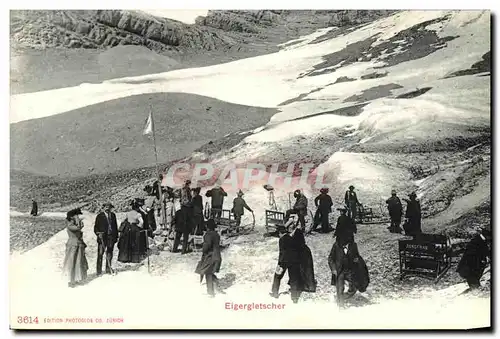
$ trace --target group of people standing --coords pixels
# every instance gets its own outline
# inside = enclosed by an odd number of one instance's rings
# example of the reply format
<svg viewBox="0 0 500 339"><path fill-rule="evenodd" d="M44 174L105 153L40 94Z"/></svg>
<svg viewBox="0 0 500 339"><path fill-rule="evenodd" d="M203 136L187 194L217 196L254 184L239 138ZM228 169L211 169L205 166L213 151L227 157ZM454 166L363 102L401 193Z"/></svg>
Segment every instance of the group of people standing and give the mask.
<svg viewBox="0 0 500 339"><path fill-rule="evenodd" d="M188 253L188 243L190 235L203 235L207 228L207 220L215 219L216 220L222 216L224 204L224 199L229 194L218 184L206 192L205 196L211 199L211 207L204 210L200 187L194 188L190 187L192 181L186 180L184 185L176 195L179 197L181 207L175 214L173 221L174 228L176 233L173 248L173 252L177 252L179 243L182 237L182 254ZM233 201L233 205L231 209L236 222L236 227L240 226L242 217L245 209L253 213L253 211L247 204L243 197L243 193L240 189Z"/></svg>
<svg viewBox="0 0 500 339"><path fill-rule="evenodd" d="M404 228L405 235L414 236L422 233L421 224L421 208L420 203L415 192L412 192L408 195L409 199L403 199L407 204L403 229L400 227L403 215L403 206L395 190L392 190L390 198L386 200L391 223L388 229L391 233L402 233ZM332 211L333 202L328 193L328 188L322 188L319 195L315 199L316 211L314 219L313 231L316 231L321 223L321 228L320 232L327 233L333 230L329 223L329 215ZM361 205L359 201L353 185L350 185L344 196L344 202L347 216L355 223L358 217L358 210Z"/></svg>
<svg viewBox="0 0 500 339"><path fill-rule="evenodd" d="M409 199L402 199L407 202L407 205L405 215L405 220L403 227L406 235L411 236L416 236L422 233L421 224L421 208L420 203L415 192L409 193ZM387 205L391 222L391 223L388 229L391 233L402 233L402 230L400 226L403 214L403 207L400 199L397 195L396 191L392 189L390 198L385 201Z"/></svg>
<svg viewBox="0 0 500 339"><path fill-rule="evenodd" d="M322 189L320 194L315 200L316 206L318 206L315 225L315 229L320 221L324 232L335 230L334 236L335 240L329 255L328 261L332 274L330 283L337 287L337 300L341 305L345 299L344 287L346 283L350 286L346 296L353 296L357 290L364 292L369 284L369 279L367 266L357 250L357 246L354 240L354 235L358 230L352 217L347 214L348 208L337 208L341 212L335 229L331 228L327 219L333 204L327 189ZM306 244L304 234L304 224L302 220L304 205L303 201L305 197L300 191L295 191L296 203L293 208L287 211L284 225L278 225L279 245L279 254L278 263L275 270L270 295L275 298L279 298L279 289L282 278L288 271L291 298L293 302L297 303L302 292L316 292L317 283L314 272L314 265L311 250ZM294 227L287 222L291 213L298 214L299 223Z"/></svg>
<svg viewBox="0 0 500 339"><path fill-rule="evenodd" d="M367 266L360 254L354 236L357 232L356 222L358 215L358 209L361 205L354 190L356 188L351 185L345 194L344 199L345 206L337 209L340 213L335 228L331 228L328 215L332 212L333 202L327 187L320 189L320 193L314 200L316 208L313 224L312 231L316 231L321 224L320 232L327 233L334 231L335 242L332 247L328 258L328 262L332 273L331 284L336 286L338 303L343 304L344 300L352 296L358 291L364 292L369 284L369 275ZM309 249L305 244L304 236L305 222L304 218L307 213L307 198L299 189L294 192L296 201L293 207L285 212L284 226L278 226L279 242L279 260L274 276L271 294L274 298L278 296L279 284L284 274L288 270L292 299L296 303L302 291L315 291L315 285L313 264ZM421 215L420 202L416 199L417 195L413 192L409 194L409 200L404 199L407 203L404 227L406 235L414 236L421 233ZM403 207L394 189L392 195L387 201L391 223L389 230L393 232L402 233L400 226L403 213ZM297 214L299 226L292 231L288 231L290 225L288 221L291 214ZM347 282L348 290L343 292ZM304 276L304 272L312 273Z"/></svg>
<svg viewBox="0 0 500 339"><path fill-rule="evenodd" d="M339 305L358 291L364 292L370 282L368 269L358 250L354 237L357 232L356 217L358 202L354 187L350 186L345 196L345 207L336 209L341 212L334 229L329 225L328 216L332 209L333 203L327 188L323 188L314 200L317 209L314 221L314 231L321 223L321 231L327 233L333 230L335 239L328 257L328 262L331 272L331 285L335 286ZM217 276L222 264L220 242L216 221L223 209L224 198L227 194L222 187L217 186L206 192L205 196L212 198L212 206L206 222L200 188L190 188L191 183L188 179L180 190L167 195L167 201L171 201L175 195L180 198L180 209L173 214L172 225L176 233L172 251L176 253L181 238L183 238L182 253L187 253L189 234L203 235L202 257L195 269L201 280L206 279L208 296L213 297L219 284ZM156 228L155 209L145 208L145 199L137 198L131 201L131 209L119 227L112 203L105 203L95 219L94 227L98 248L96 270L98 276L102 274L103 258L105 262L105 273L110 274L114 273L111 263L113 258L114 246L118 244L118 261L125 263L140 263L148 256L148 239L154 237ZM279 243L279 256L273 279L270 295L275 298L279 298L279 289L282 278L288 272L292 302L297 303L302 292L315 292L317 285L314 272L314 265L311 251L306 244L304 236L307 207L307 197L298 189L294 194L296 201L293 207L285 213L284 225L278 226ZM82 230L84 226L81 209L77 208L66 213L68 238L64 263L64 272L68 274L69 279L68 286L75 287L86 280L88 268ZM477 288L487 261L490 256L488 244L491 240L491 231L484 231L471 240L457 269L461 276L465 278L472 288ZM416 194L412 192L407 201L404 229L406 234L415 236L421 233L421 209ZM401 233L400 225L403 213L401 201L393 189L387 203L391 220L390 231ZM239 191L231 209L239 225L245 209L253 213L243 198L243 192ZM298 224L293 228L288 221L292 214L298 214ZM345 293L345 284L349 287Z"/></svg>
<svg viewBox="0 0 500 339"><path fill-rule="evenodd" d="M279 256L273 279L270 295L275 298L279 298L279 289L281 281L287 271L288 271L291 298L294 303L298 303L300 296L303 291L310 292L315 292L317 284L314 273L314 266L311 252L305 241L303 225L299 225L290 232L284 225L278 226L279 242Z"/></svg>
<svg viewBox="0 0 500 339"><path fill-rule="evenodd" d="M118 226L116 215L113 211L114 206L110 202L103 204L101 212L96 215L94 226L94 232L96 236L98 250L97 251L96 272L97 276L102 275L103 259L105 262L105 274L113 274L112 261L116 243L119 251L117 260L123 263L140 263L146 258L148 249L148 237L154 237L153 232L156 227L153 212L144 210L144 199L134 199L131 203L131 210L127 214L125 220ZM64 271L69 277L68 286L74 287L83 282L87 277L88 263L84 252L87 246L83 240L82 230L84 226L81 208L71 210L67 214L67 226L68 238L64 263Z"/></svg>

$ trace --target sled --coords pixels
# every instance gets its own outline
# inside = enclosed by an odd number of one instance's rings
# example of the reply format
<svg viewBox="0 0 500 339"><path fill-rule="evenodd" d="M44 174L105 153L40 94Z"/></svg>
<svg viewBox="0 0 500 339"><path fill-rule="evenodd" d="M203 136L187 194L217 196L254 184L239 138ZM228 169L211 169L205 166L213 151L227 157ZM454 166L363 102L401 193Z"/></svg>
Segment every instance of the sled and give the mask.
<svg viewBox="0 0 500 339"><path fill-rule="evenodd" d="M374 219L373 209L371 208L366 207L362 204L361 203L358 207L356 219L356 223L362 224L366 222L370 222Z"/></svg>
<svg viewBox="0 0 500 339"><path fill-rule="evenodd" d="M255 217L252 211L252 222L245 224L241 224L241 222L239 226L232 211L227 209L219 209L209 208L209 214L214 220L216 224L219 228L219 232L221 236L226 238L249 234L254 231L255 225Z"/></svg>
<svg viewBox="0 0 500 339"><path fill-rule="evenodd" d="M265 223L266 231L268 234L272 234L277 233L278 227L280 226L284 226L284 221L285 213L273 210L265 210Z"/></svg>
<svg viewBox="0 0 500 339"><path fill-rule="evenodd" d="M202 251L203 247L203 241L204 235L193 235L190 237L189 244L190 245L192 250L197 253Z"/></svg>
<svg viewBox="0 0 500 339"><path fill-rule="evenodd" d="M451 251L449 238L445 235L439 234L421 234L410 240L399 240L400 277L400 281L409 276L416 276L433 280L436 284L451 267Z"/></svg>
<svg viewBox="0 0 500 339"><path fill-rule="evenodd" d="M193 251L194 253L198 253L202 252L203 248L204 238L204 234L206 233L205 231L203 235L190 235L188 242L188 249ZM220 239L220 244L219 244L221 248L227 247L229 244L226 239L225 240L222 236Z"/></svg>
<svg viewBox="0 0 500 339"><path fill-rule="evenodd" d="M266 232L263 236L276 236L278 235L277 231L279 226L285 226L290 227L291 225L298 226L300 222L297 215L292 214L286 226L284 222L285 216L285 212L279 211L275 199L274 192L274 188L268 184L263 186L268 193L269 199L269 205L271 209L265 211L265 224ZM305 236L310 235L314 224L314 219L312 211L308 208L305 218L305 227L304 232ZM288 198L289 210L292 206L291 201L291 193L289 193Z"/></svg>
<svg viewBox="0 0 500 339"><path fill-rule="evenodd" d="M373 224L380 224L391 223L390 218L387 218L382 212L382 208L381 210L381 214L379 215L375 213L374 214L373 208L364 206L363 204L359 204L357 207L357 214L355 219L355 223L358 224L362 224L366 225Z"/></svg>
<svg viewBox="0 0 500 339"><path fill-rule="evenodd" d="M286 226L284 222L285 217L285 213L280 211L272 210L266 210L265 213L266 213L265 218L266 235L271 236L277 236L277 231L279 226ZM308 212L305 217L305 226L304 235L310 235L314 222L314 218L311 210L308 209ZM288 229L292 224L296 228L300 222L298 216L292 214L288 222Z"/></svg>

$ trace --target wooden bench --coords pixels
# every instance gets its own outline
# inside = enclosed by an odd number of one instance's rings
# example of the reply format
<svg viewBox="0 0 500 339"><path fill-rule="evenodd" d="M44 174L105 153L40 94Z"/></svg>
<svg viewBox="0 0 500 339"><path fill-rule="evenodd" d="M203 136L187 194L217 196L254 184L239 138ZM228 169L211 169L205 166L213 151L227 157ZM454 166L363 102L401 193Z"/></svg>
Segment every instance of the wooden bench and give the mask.
<svg viewBox="0 0 500 339"><path fill-rule="evenodd" d="M237 222L231 210L225 209L211 209L211 214L216 224L218 225L221 235L225 234L229 234L237 232Z"/></svg>
<svg viewBox="0 0 500 339"><path fill-rule="evenodd" d="M451 266L451 261L449 241L447 235L435 234L422 234L410 240L399 240L400 277L401 281L405 276L417 276L432 279L436 282L444 275Z"/></svg>
<svg viewBox="0 0 500 339"><path fill-rule="evenodd" d="M265 212L265 216L266 228L268 232L272 232L277 231L277 227L284 224L285 213L277 211L271 210L266 210Z"/></svg>
<svg viewBox="0 0 500 339"><path fill-rule="evenodd" d="M373 220L374 216L372 208L364 207L361 203L358 207L356 218L356 222L361 224L366 221L366 222L370 222Z"/></svg>

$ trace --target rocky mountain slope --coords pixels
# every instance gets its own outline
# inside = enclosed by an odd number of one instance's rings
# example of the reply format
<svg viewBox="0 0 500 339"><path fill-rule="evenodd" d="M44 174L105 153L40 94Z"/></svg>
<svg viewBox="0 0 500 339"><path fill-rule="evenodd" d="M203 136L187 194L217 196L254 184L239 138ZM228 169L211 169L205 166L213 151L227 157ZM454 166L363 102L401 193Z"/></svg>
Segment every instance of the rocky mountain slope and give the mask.
<svg viewBox="0 0 500 339"><path fill-rule="evenodd" d="M139 11L111 10L81 11L67 10L63 11L11 11L11 93L31 92L77 85L84 83L96 83L110 79L128 76L157 73L179 68L204 66L278 51L277 45L327 26L367 22L390 13L389 11L348 11L348 15L340 11L209 11L206 17L199 17L195 24L190 25L170 19L158 17ZM105 50L117 50L109 53L113 55L113 60L106 60ZM347 22L344 17L350 18Z"/></svg>
<svg viewBox="0 0 500 339"><path fill-rule="evenodd" d="M209 11L206 17L199 17L193 26L170 19L158 17L139 11L114 10L65 11L11 11L11 38L16 47L48 48L53 47L82 48L106 48L121 45L141 45L157 52L168 50L227 50L234 47L241 48L254 49L258 44L246 46L250 38L263 42L267 39L272 39L272 42L289 40L291 36L296 37L310 33L314 29L336 25L351 25L369 22L379 17L387 16L392 11L293 11L287 10L229 11Z"/></svg>

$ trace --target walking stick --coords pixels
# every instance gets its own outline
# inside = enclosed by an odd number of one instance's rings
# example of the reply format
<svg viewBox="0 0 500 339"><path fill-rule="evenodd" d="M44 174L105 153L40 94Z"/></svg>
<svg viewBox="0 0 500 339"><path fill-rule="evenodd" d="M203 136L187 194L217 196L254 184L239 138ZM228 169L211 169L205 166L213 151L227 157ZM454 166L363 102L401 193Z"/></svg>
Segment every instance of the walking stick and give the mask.
<svg viewBox="0 0 500 339"><path fill-rule="evenodd" d="M98 232L98 235L100 235L100 239L101 239L100 243L100 247L102 248L103 255L105 255L106 259L106 263L110 269L112 275L115 275L115 272L111 265L111 263L107 255L106 248L106 247L104 244L104 240L102 234L103 236L104 232Z"/></svg>
<svg viewBox="0 0 500 339"><path fill-rule="evenodd" d="M147 232L149 230L143 230L140 232L145 232L146 242L146 250L147 258L148 270L149 275L150 273L150 266L149 249L149 239Z"/></svg>

